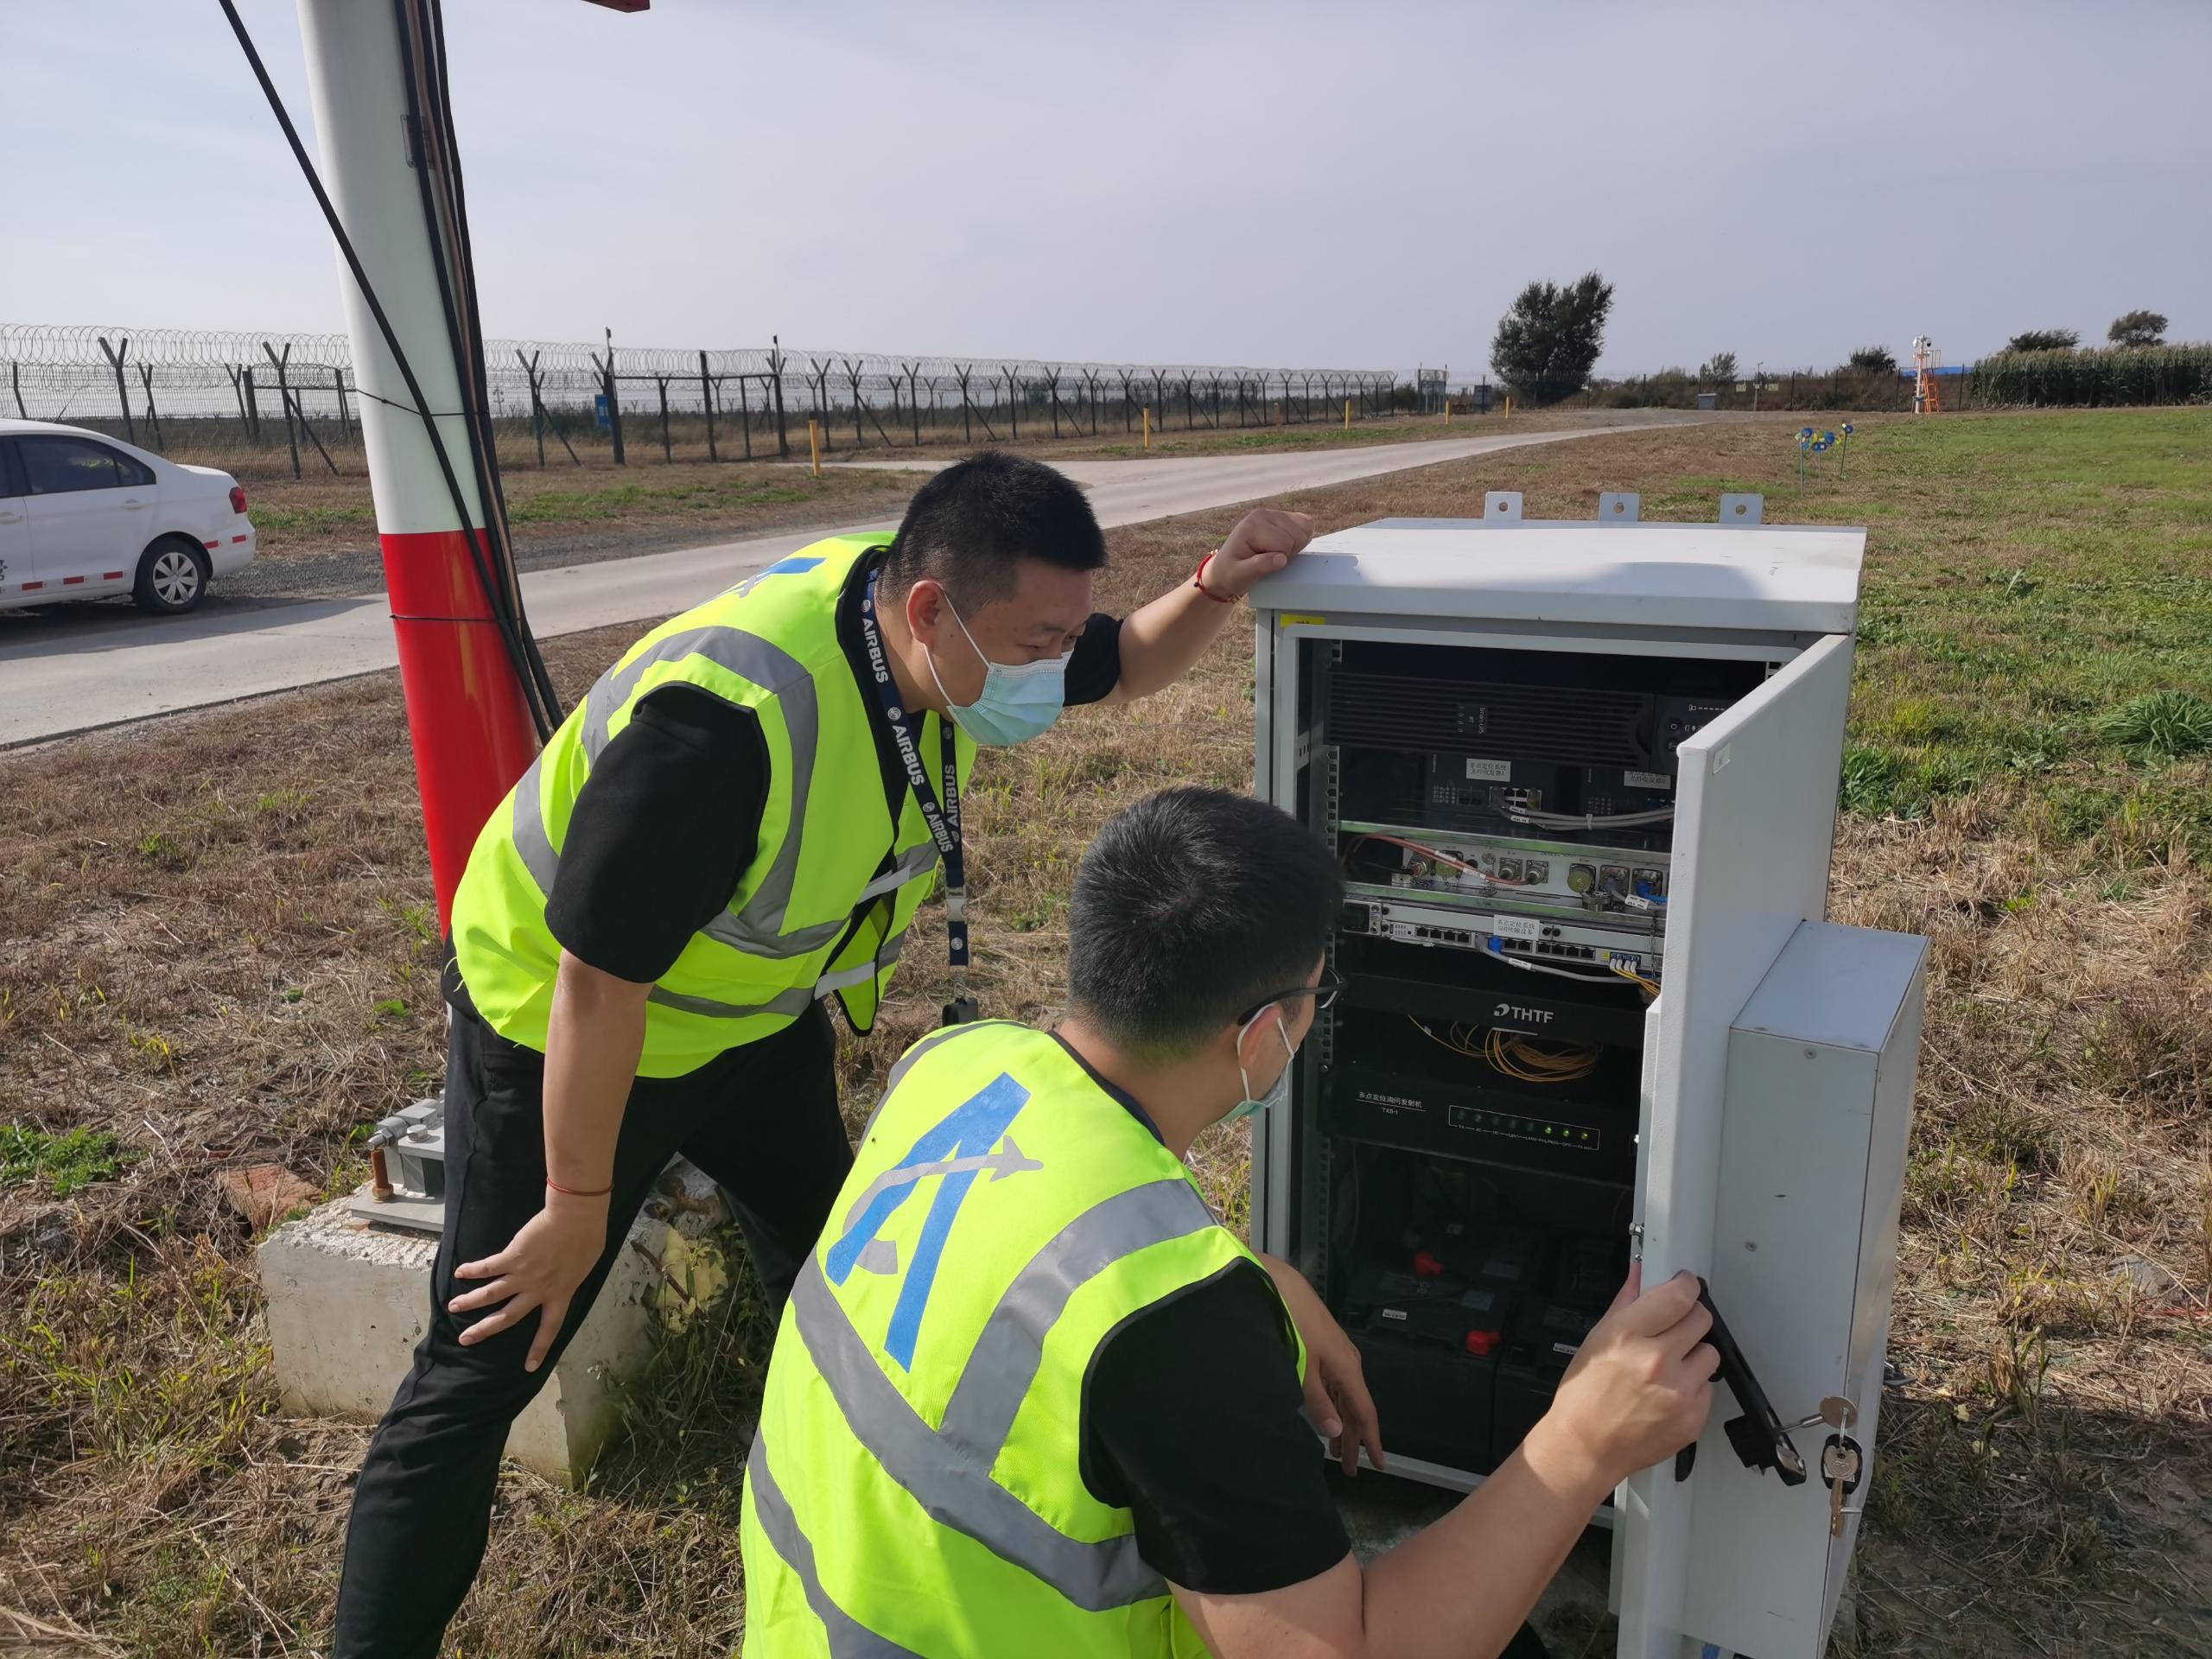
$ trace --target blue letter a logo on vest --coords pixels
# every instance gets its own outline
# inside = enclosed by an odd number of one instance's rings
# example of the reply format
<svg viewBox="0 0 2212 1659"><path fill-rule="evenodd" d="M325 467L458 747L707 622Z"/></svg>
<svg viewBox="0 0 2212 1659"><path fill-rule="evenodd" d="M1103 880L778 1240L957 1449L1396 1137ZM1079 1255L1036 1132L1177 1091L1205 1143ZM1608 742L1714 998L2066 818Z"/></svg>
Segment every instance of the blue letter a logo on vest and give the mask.
<svg viewBox="0 0 2212 1659"><path fill-rule="evenodd" d="M911 1368L920 1322L951 1226L978 1174L988 1172L995 1180L1044 1167L1039 1161L1026 1157L1007 1130L1029 1097L1029 1090L1004 1072L918 1138L903 1159L876 1179L848 1210L844 1233L823 1254L824 1271L832 1283L842 1286L855 1267L886 1275L899 1272L897 1242L878 1236L880 1229L925 1179L940 1179L940 1185L921 1230L887 1328L886 1351L905 1370Z"/></svg>
<svg viewBox="0 0 2212 1659"><path fill-rule="evenodd" d="M803 574L813 570L825 562L820 556L788 556L740 581L728 591L737 597L746 597L763 580L774 575Z"/></svg>

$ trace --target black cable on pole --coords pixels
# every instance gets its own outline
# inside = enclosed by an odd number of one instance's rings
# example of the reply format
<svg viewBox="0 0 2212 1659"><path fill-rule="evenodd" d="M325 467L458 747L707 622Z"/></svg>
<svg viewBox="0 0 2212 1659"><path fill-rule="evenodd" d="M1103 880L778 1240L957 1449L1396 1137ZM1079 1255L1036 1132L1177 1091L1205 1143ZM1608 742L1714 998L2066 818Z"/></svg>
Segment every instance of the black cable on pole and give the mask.
<svg viewBox="0 0 2212 1659"><path fill-rule="evenodd" d="M519 577L493 433L486 365L474 270L473 246L466 207L466 195L456 128L453 117L441 0L431 0L432 37L436 46L437 96L444 141L443 157L453 188L453 215L459 254L465 338L470 350L480 429L498 532L511 581L515 584L514 603L518 618L522 613ZM560 715L559 695L525 619L521 626L522 639L543 696L557 724Z"/></svg>
<svg viewBox="0 0 2212 1659"><path fill-rule="evenodd" d="M510 581L517 577L490 420L489 399L456 124L453 118L442 8L416 4L424 86L435 117L438 143L436 178L450 190L450 200L439 199L447 213L439 228L439 245L452 263L452 292L448 317L455 334L455 357L465 381L477 393L467 423L485 460L489 489L497 502L497 530Z"/></svg>
<svg viewBox="0 0 2212 1659"><path fill-rule="evenodd" d="M480 583L521 687L541 742L548 741L562 716L557 701L543 700L524 641L526 623L486 564L471 522L472 516L427 399L374 289L233 1L218 0L390 351L423 424Z"/></svg>
<svg viewBox="0 0 2212 1659"><path fill-rule="evenodd" d="M416 2L394 0L395 21L406 58L404 81L412 129L416 137L418 187L448 339L464 404L462 416L495 570L517 625L524 660L518 666L538 699L560 719L558 694L524 619L518 578L489 423L488 394L459 175L458 145L447 94L442 17ZM441 200L435 181L450 181L454 199Z"/></svg>

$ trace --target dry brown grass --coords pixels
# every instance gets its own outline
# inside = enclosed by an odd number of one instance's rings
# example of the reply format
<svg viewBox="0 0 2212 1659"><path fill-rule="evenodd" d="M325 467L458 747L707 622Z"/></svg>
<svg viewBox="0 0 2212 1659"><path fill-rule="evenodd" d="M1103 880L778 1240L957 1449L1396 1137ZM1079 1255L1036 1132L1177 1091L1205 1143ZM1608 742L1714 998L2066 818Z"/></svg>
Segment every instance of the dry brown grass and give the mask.
<svg viewBox="0 0 2212 1659"><path fill-rule="evenodd" d="M806 470L803 422L798 461L778 465L769 440L756 447L755 461L732 461L736 447L725 432L719 461L709 460L701 423L675 420L670 461L656 443L630 447L631 465L617 468L608 450L594 443L578 448L579 467L555 443L543 468L529 444L504 440L504 486L523 569L628 556L778 531L896 518L914 486L913 475L875 469L882 462L931 467L971 451L952 434L931 433L923 448L886 446L872 430L869 448L853 451L848 431L818 479ZM170 458L227 467L246 482L260 540L258 562L221 584L224 594L252 599L343 596L380 589L384 579L363 450L358 439L332 441L338 475L309 454L302 478L292 479L284 451L214 442L212 430L182 431ZM1414 442L1501 429L1501 419L1460 416L1447 427L1440 419L1403 417L1358 424L1348 432L1325 424L1160 433L1151 454L1169 457ZM1020 450L1053 459L1136 457L1146 453L1108 430L1099 438L1036 439L1026 430ZM1518 427L1637 423L1642 414L1600 410L1515 416ZM856 457L872 463L865 469L833 464Z"/></svg>
<svg viewBox="0 0 2212 1659"><path fill-rule="evenodd" d="M671 446L664 457L654 423L650 441L631 438L626 467L599 441L578 444L575 461L550 438L548 462L540 467L532 444L507 432L501 439L503 488L524 550L603 532L611 540L750 534L810 524L896 515L912 484L880 473L842 470L835 463L854 460L933 465L969 453L989 442L980 426L969 442L957 429L925 428L923 446L910 446L904 429L891 445L871 426L864 448L853 446L849 427L832 435L823 479L808 476L805 422L798 420L791 464L778 464L772 435L756 433L754 460L741 461L734 428L718 431L719 461L710 461L702 422L672 416ZM326 434L337 474L311 451L303 451L302 477L292 478L285 448L218 442L175 423L171 459L223 467L248 485L264 559L280 561L375 545L365 451L359 441ZM1509 429L1503 416L1398 416L1357 423L1348 431L1325 422L1288 426L1209 429L1202 413L1198 429L1156 429L1151 454L1159 458L1344 447L1468 436ZM1019 450L1049 460L1141 457L1138 439L1103 423L1097 437L1075 433L1058 437L1026 425ZM1650 418L1639 412L1575 410L1516 415L1510 429L1634 423Z"/></svg>
<svg viewBox="0 0 2212 1659"><path fill-rule="evenodd" d="M898 517L915 482L902 474L830 468L817 479L801 467L709 462L700 455L620 469L602 464L582 472L519 470L506 474L503 483L518 547L527 566L578 548L601 557L639 549L809 525ZM357 454L347 474L255 480L247 486L263 561L281 563L352 550L374 556L378 535L365 470ZM372 587L380 584L380 571L371 566L366 578Z"/></svg>
<svg viewBox="0 0 2212 1659"><path fill-rule="evenodd" d="M348 1487L366 1430L283 1417L272 1396L247 1233L214 1196L217 1168L274 1158L333 1190L358 1178L357 1127L435 1078L440 1040L427 884L396 683L388 677L0 758L0 896L11 945L0 966L0 1122L106 1129L139 1158L117 1179L58 1200L22 1185L0 1193L0 1605L54 1630L97 1632L67 1652L308 1652L327 1620ZM1897 1364L1862 1551L1860 1653L1991 1656L2202 1652L2212 1588L2212 1146L2207 1146L2207 884L2183 830L2127 817L2132 762L2062 744L2050 765L1957 779L1914 817L1849 817L1838 848L1838 919L1928 932L1936 951L1892 1349ZM760 1349L741 1319L678 1343L588 1493L505 1472L490 1559L453 1637L468 1655L727 1652L740 1621L734 1464ZM991 1012L1047 1018L1061 997L1067 883L1083 844L1114 809L1171 781L1247 785L1252 766L1249 650L1234 636L1185 683L1132 710L1076 712L1048 739L986 761L969 808L980 986ZM1475 511L1485 488L1526 489L1531 514L1586 515L1599 487L1643 489L1648 510L1706 517L1719 487L1767 487L1776 518L1859 518L1850 499L1789 510L1794 454L1770 428L1723 427L1638 435L1461 463L1314 493L1324 524ZM2066 514L2048 493L1957 531L1949 473L1878 467L1879 426L1862 446L1875 502L1869 610L1889 617L1931 582L1979 619L1988 573L2045 567ZM1924 670L1924 640L1864 645L1854 738L1878 743L1975 712ZM927 912L880 1030L843 1056L848 1107L857 1116L890 1055L932 1022L942 992L941 920ZM1232 512L1116 531L1101 603L1122 609L1179 578ZM623 644L627 630L554 641L547 653L570 697ZM1240 1207L1245 1143L1235 1128L1201 1145L1211 1192ZM2073 601L2051 583L2042 596L2080 631L2122 630L2109 591ZM2139 781L2147 801L2198 776L2187 766ZM2129 1256L2158 1266L2149 1290L2113 1277Z"/></svg>
<svg viewBox="0 0 2212 1659"><path fill-rule="evenodd" d="M1001 419L992 429L977 421L963 436L957 409L940 424L924 423L921 445L912 444L911 427L886 419L883 429L867 424L864 442L855 444L849 419L835 423L825 431L824 461L950 458L995 442L1052 461L1141 453L1141 430L1102 410L1096 434L1064 412L1059 431L1025 413L1018 439ZM1164 423L1154 412L1154 448L1161 454L1224 453L1255 447L1401 442L1498 429L1505 418L1501 410L1483 416L1459 409L1448 426L1440 415L1395 414L1357 419L1348 432L1334 416L1285 424L1274 418L1238 427L1231 405L1217 428L1203 408L1190 426L1179 403ZM505 485L511 491L541 474L550 479L648 476L665 466L709 463L703 421L671 412L669 448L662 448L657 413L641 422L633 412L626 419L626 468L618 468L606 439L570 431L573 454L549 431L543 469L527 428L502 423L497 438ZM166 432L171 460L222 467L249 484L289 482L292 474L280 424L264 429L274 440L257 448L245 442L233 423L171 423ZM809 459L805 412L793 409L790 419L791 454L778 457L772 425L754 419L752 454L747 456L735 421L717 420L715 462L726 466L764 466ZM1649 418L1646 411L1565 407L1517 412L1511 423L1537 429L1558 426L1636 423ZM341 478L359 480L365 476L365 459L358 431L341 435L318 429ZM332 477L329 466L304 442L302 447L302 480Z"/></svg>

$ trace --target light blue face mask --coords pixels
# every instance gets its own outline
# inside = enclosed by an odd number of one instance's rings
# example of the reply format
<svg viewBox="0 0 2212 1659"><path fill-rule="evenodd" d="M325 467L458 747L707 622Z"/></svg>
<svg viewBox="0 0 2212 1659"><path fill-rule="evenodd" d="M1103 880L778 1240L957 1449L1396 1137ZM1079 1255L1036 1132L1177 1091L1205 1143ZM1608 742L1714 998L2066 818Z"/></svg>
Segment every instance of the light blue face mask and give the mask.
<svg viewBox="0 0 2212 1659"><path fill-rule="evenodd" d="M1286 1061L1278 1078L1262 1098L1252 1098L1248 1076L1240 1057L1239 1072L1245 1096L1221 1122L1228 1122L1256 1112L1261 1112L1287 1100L1291 1084L1291 1075L1295 1052L1280 1022L1276 1028L1279 1039L1286 1049ZM1240 1056L1243 1038L1265 1011L1264 1007L1240 1029L1237 1040Z"/></svg>
<svg viewBox="0 0 2212 1659"><path fill-rule="evenodd" d="M1025 664L1006 664L991 661L976 644L947 595L946 608L987 668L984 687L975 702L965 705L954 704L938 672L933 652L926 652L931 674L956 724L980 745L1007 747L1042 734L1055 724L1064 707L1067 654Z"/></svg>

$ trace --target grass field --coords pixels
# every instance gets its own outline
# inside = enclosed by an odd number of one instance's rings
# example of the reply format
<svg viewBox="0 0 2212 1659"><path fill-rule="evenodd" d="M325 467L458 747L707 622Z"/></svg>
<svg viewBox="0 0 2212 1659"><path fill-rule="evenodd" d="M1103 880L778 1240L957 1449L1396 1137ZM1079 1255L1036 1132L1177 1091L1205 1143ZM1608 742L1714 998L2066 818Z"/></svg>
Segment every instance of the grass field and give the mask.
<svg viewBox="0 0 2212 1659"><path fill-rule="evenodd" d="M1863 422L1847 483L1820 474L1800 505L1787 434L1751 423L1654 431L1490 457L1313 493L1323 524L1478 511L1484 489L1525 490L1531 516L1589 516L1599 488L1640 489L1647 518L1710 518L1722 489L1765 489L1770 519L1868 524L1869 563L1834 896L1836 919L1928 933L1934 963L1891 1351L1897 1367L1861 1547L1857 1655L2201 1654L2212 1646L2212 901L2203 870L2212 838L2212 411L2176 410ZM247 1228L221 1205L218 1170L274 1159L331 1192L359 1178L359 1126L438 1077L435 928L396 684L389 676L0 759L0 906L12 942L0 972L0 1624L48 1631L54 1653L309 1652L327 1624L359 1427L285 1418L274 1400ZM659 1379L634 1395L632 1432L581 1495L507 1471L487 1566L453 1634L467 1656L728 1652L742 1624L736 1477L763 1351L755 1309L740 1294L726 1319L671 1343ZM1173 781L1249 782L1249 645L1234 633L1190 681L1129 711L1075 713L1048 739L986 761L969 811L980 980L989 1012L1047 1019L1060 994L1067 883L1088 836L1119 804ZM1232 512L1116 531L1101 602L1122 609L1179 578ZM937 953L918 948L877 1032L842 1061L855 1122L891 1055L934 1020ZM626 640L628 630L556 640L547 652L571 700ZM1224 1130L1200 1146L1208 1185L1240 1213L1243 1139Z"/></svg>

